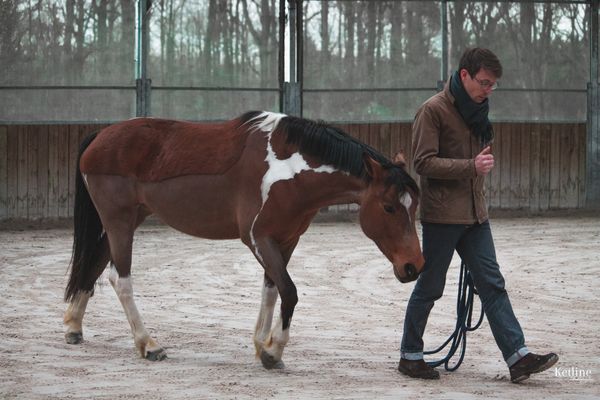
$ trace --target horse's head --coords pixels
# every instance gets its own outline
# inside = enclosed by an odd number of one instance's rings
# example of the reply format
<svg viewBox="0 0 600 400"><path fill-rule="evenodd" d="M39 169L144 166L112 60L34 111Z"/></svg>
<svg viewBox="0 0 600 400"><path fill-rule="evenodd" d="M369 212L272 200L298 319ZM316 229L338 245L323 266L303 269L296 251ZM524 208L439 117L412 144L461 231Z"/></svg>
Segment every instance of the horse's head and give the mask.
<svg viewBox="0 0 600 400"><path fill-rule="evenodd" d="M384 166L365 153L364 160L368 183L366 190L362 193L360 212L360 224L365 234L374 241L385 256L392 262L395 276L402 282L408 282L416 279L423 267L424 261L415 225L415 216L418 203L418 188L415 182L405 170L404 158L400 154L395 157L393 165Z"/></svg>

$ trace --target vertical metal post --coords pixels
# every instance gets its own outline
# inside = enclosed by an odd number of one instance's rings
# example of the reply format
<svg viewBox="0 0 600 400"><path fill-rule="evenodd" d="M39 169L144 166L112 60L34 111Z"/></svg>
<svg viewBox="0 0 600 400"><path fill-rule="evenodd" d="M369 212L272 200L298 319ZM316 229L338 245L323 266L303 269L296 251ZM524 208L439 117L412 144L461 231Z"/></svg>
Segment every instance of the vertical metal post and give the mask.
<svg viewBox="0 0 600 400"><path fill-rule="evenodd" d="M147 66L149 42L149 31L148 24L149 20L150 2L147 0L138 0L136 10L136 54L135 58L136 64L136 116L141 117L150 115L150 103L151 81L147 76Z"/></svg>
<svg viewBox="0 0 600 400"><path fill-rule="evenodd" d="M440 5L441 9L440 16L441 14L441 44L442 48L441 69L441 75L440 80L445 81L448 77L448 25L447 4L447 0L442 0Z"/></svg>
<svg viewBox="0 0 600 400"><path fill-rule="evenodd" d="M285 49L285 43L286 37L285 33L286 23L286 19L285 6L286 0L279 0L279 40L278 63L278 78L279 92L279 112L283 112L284 108L284 101L285 69L285 58L286 54Z"/></svg>
<svg viewBox="0 0 600 400"><path fill-rule="evenodd" d="M289 41L289 82L284 82L283 87L283 113L296 116L301 116L301 69L300 65L301 61L301 29L298 25L299 22L298 13L301 13L302 8L301 0L288 0L289 8L289 16L288 20L290 36Z"/></svg>
<svg viewBox="0 0 600 400"><path fill-rule="evenodd" d="M289 16L288 20L290 37L289 44L289 82L293 83L296 82L296 11L296 0L288 0L289 4Z"/></svg>
<svg viewBox="0 0 600 400"><path fill-rule="evenodd" d="M600 208L600 113L599 66L599 49L600 45L599 36L599 24L600 0L591 0L590 5L590 81L588 85L587 136L586 173L586 208Z"/></svg>
<svg viewBox="0 0 600 400"><path fill-rule="evenodd" d="M304 51L303 40L304 36L303 29L304 20L303 13L303 0L297 0L297 19L296 23L297 39L297 55L296 59L297 63L297 74L296 81L298 84L298 103L299 107L297 111L297 115L301 117L303 113L303 57Z"/></svg>

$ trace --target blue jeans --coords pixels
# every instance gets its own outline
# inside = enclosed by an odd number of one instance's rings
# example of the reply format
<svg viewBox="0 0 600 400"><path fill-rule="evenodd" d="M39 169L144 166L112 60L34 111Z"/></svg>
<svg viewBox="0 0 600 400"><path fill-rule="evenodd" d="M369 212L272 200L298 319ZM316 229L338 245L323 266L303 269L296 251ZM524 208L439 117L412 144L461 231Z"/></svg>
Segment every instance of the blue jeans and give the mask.
<svg viewBox="0 0 600 400"><path fill-rule="evenodd" d="M423 252L425 260L425 266L415 285L406 310L403 336L401 344L401 356L406 359L413 360L423 359L423 336L429 315L435 301L442 297L448 269L455 250L466 264L482 302L483 309L496 342L509 367L529 352L524 343L524 336L520 325L515 316L505 288L505 282L497 262L490 225L487 221L481 224L463 225L423 223Z"/></svg>

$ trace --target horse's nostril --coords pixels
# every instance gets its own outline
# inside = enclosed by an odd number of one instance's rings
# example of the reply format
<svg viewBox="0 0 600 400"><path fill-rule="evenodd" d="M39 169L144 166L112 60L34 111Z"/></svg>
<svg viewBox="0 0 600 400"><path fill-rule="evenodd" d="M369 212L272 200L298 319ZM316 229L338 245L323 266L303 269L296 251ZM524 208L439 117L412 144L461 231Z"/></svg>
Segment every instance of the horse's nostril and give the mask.
<svg viewBox="0 0 600 400"><path fill-rule="evenodd" d="M410 279L411 279L415 276L416 272L416 267L412 264L406 264L405 267L406 276Z"/></svg>

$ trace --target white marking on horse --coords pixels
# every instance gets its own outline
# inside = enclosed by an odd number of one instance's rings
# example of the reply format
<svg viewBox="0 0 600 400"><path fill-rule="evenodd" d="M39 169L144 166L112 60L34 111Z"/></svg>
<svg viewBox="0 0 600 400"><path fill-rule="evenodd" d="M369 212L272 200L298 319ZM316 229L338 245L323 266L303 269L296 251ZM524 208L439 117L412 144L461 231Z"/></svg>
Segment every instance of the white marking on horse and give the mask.
<svg viewBox="0 0 600 400"><path fill-rule="evenodd" d="M261 308L255 329L254 338L255 344L257 351L261 351L270 332L271 328L275 305L278 297L278 292L276 286L269 286L265 283L262 289L262 293Z"/></svg>
<svg viewBox="0 0 600 400"><path fill-rule="evenodd" d="M406 208L407 213L409 217L410 222L412 222L411 218L410 209L410 208L412 204L412 199L408 191L405 191L399 198L400 203Z"/></svg>
<svg viewBox="0 0 600 400"><path fill-rule="evenodd" d="M262 120L253 124L253 128L267 133L267 154L265 160L268 164L268 168L263 177L261 184L261 188L262 206L258 213L255 217L250 232L251 240L257 257L262 262L263 260L260 254L253 235L254 226L267 200L271 187L276 183L280 181L293 179L297 175L305 171L312 171L318 173L335 173L337 169L329 165L323 165L316 168L310 167L307 162L300 153L296 152L286 159L279 159L273 149L271 141L272 135L277 126L282 118L287 116L282 114L267 112L263 112L251 120L251 121L263 118Z"/></svg>
<svg viewBox="0 0 600 400"><path fill-rule="evenodd" d="M278 159L271 145L272 132L268 134L267 151L267 156L265 160L268 164L268 169L263 177L261 189L263 204L267 201L269 192L273 184L280 181L293 179L296 175L306 171L312 171L318 173L332 173L337 171L334 167L327 165L323 165L316 168L311 168L300 153L294 153L289 158L284 160Z"/></svg>
<svg viewBox="0 0 600 400"><path fill-rule="evenodd" d="M152 344L154 344L145 328L138 310L135 303L133 293L133 288L131 276L123 277L119 276L118 272L112 263L109 274L109 280L115 291L119 300L123 307L127 318L130 324L133 334L136 348L142 352L141 356L146 357L145 350L154 350Z"/></svg>
<svg viewBox="0 0 600 400"><path fill-rule="evenodd" d="M281 119L288 115L278 113L268 112L263 112L247 122L259 120L259 121L252 124L252 129L260 130L269 134L273 132Z"/></svg>

